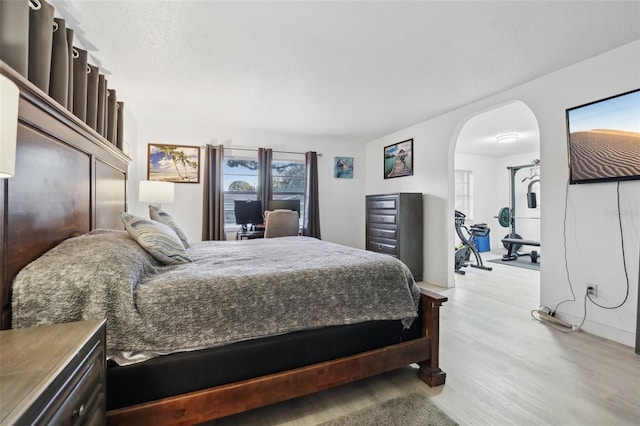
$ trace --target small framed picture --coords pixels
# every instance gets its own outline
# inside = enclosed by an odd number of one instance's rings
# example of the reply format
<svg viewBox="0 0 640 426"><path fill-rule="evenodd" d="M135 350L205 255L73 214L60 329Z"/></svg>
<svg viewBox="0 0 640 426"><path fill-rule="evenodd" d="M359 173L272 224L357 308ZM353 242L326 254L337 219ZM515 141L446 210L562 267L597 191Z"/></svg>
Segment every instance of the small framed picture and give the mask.
<svg viewBox="0 0 640 426"><path fill-rule="evenodd" d="M407 176L413 175L413 139L409 139L404 141L400 142L384 147L384 179Z"/></svg>
<svg viewBox="0 0 640 426"><path fill-rule="evenodd" d="M334 157L334 178L353 178L353 164L354 160L353 157Z"/></svg>
<svg viewBox="0 0 640 426"><path fill-rule="evenodd" d="M200 148L196 146L169 145L167 144L150 144L148 146L148 167L147 180L181 183L199 183L200 153Z"/></svg>

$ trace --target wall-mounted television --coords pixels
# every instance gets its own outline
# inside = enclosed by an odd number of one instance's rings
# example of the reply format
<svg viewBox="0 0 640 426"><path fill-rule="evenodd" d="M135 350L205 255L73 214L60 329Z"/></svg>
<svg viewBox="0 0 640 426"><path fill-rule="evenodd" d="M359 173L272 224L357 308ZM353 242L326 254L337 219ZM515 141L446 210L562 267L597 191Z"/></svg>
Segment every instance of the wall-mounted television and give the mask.
<svg viewBox="0 0 640 426"><path fill-rule="evenodd" d="M566 110L568 142L570 184L575 184L640 179L640 89L635 90L572 108Z"/></svg>

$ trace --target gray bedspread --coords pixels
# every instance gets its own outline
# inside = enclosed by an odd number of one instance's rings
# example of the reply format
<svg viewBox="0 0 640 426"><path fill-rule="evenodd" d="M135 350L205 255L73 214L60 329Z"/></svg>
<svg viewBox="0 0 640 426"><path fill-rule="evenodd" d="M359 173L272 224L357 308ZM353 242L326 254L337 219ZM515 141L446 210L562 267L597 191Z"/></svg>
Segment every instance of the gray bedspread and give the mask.
<svg viewBox="0 0 640 426"><path fill-rule="evenodd" d="M216 346L248 339L320 327L388 319L403 319L407 327L416 316L419 293L407 266L391 257L304 237L291 237L242 241L194 243L189 250L193 263L163 267L124 232L103 231L67 240L24 268L15 279L13 294L13 326L22 327L87 319L107 318L107 346L112 350L168 352Z"/></svg>

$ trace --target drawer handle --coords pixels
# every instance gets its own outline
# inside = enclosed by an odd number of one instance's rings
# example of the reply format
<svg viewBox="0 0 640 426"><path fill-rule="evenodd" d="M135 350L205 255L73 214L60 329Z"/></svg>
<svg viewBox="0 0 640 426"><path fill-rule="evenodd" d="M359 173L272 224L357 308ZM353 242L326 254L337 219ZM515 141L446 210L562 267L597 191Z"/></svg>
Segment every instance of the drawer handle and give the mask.
<svg viewBox="0 0 640 426"><path fill-rule="evenodd" d="M382 231L378 231L377 235L380 236L384 235L383 234L383 232Z"/></svg>
<svg viewBox="0 0 640 426"><path fill-rule="evenodd" d="M378 245L378 250L382 250L383 246L382 248L382 245Z"/></svg>
<svg viewBox="0 0 640 426"><path fill-rule="evenodd" d="M382 217L378 217L378 221L381 222L385 219Z"/></svg>
<svg viewBox="0 0 640 426"><path fill-rule="evenodd" d="M382 202L378 204L378 207L384 207L384 202L383 204Z"/></svg>
<svg viewBox="0 0 640 426"><path fill-rule="evenodd" d="M81 404L81 406L73 411L73 417L76 418L80 418L84 415L86 410L84 404Z"/></svg>

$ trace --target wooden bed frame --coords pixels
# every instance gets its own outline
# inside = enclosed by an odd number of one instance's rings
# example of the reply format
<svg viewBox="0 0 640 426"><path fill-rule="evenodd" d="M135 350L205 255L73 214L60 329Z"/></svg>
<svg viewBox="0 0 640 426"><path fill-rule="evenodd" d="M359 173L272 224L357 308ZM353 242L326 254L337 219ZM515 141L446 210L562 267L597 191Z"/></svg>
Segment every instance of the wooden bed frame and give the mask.
<svg viewBox="0 0 640 426"><path fill-rule="evenodd" d="M85 233L96 228L123 229L119 214L127 208L127 170L131 159L27 80L0 61L0 72L16 83L20 90L16 176L2 181L0 187L0 240L0 324L2 329L11 328L11 301L12 281L21 268L65 239ZM419 365L418 376L431 387L444 384L446 375L439 367L439 308L448 298L423 290L421 295L423 308L422 337L406 342L334 360L279 373L114 410L107 412L107 423L112 424L191 424L222 417L348 383L415 363Z"/></svg>

